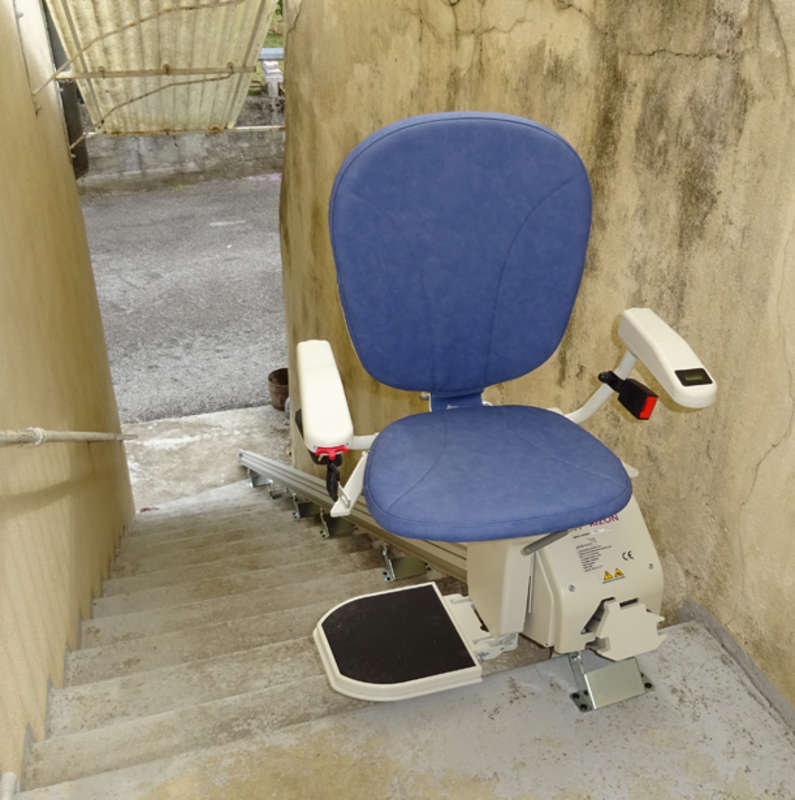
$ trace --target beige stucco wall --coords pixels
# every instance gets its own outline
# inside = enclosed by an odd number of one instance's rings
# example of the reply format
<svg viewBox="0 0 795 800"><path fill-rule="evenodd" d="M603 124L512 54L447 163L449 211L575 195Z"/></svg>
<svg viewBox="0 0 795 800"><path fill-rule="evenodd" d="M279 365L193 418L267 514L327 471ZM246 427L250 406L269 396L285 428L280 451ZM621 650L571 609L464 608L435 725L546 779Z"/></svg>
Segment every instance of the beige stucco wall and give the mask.
<svg viewBox="0 0 795 800"><path fill-rule="evenodd" d="M650 423L637 423L613 404L587 426L642 472L635 487L667 569L666 611L671 619L685 598L703 604L723 623L790 701L795 703L794 632L791 610L795 602L795 409L795 237L793 87L795 83L795 6L785 0L721 0L711 3L611 0L325 0L290 0L287 23L287 135L282 216L289 342L316 336L333 340L359 432L365 433L423 405L415 396L378 386L364 374L351 349L338 303L326 221L327 202L335 171L350 148L378 127L412 114L451 109L486 109L528 116L561 132L581 152L592 179L595 210L587 272L569 330L558 353L533 375L489 391L494 401L577 406L596 388L596 373L614 365L620 356L614 320L624 306L649 305L687 337L720 382L718 405L696 414L664 404ZM297 461L307 467L307 459L296 441Z"/></svg>
<svg viewBox="0 0 795 800"><path fill-rule="evenodd" d="M66 147L57 98L52 88L32 100L12 3L0 3L0 345L0 429L18 429L34 425L50 429L118 431L119 425L80 207ZM79 618L89 616L92 596L98 593L116 542L133 510L122 444L103 442L0 448L0 772L18 772L26 725L37 738L42 736L48 680L57 686L62 680L65 648L78 645ZM39 85L49 68L37 2L17 2L25 16L20 20L32 83Z"/></svg>

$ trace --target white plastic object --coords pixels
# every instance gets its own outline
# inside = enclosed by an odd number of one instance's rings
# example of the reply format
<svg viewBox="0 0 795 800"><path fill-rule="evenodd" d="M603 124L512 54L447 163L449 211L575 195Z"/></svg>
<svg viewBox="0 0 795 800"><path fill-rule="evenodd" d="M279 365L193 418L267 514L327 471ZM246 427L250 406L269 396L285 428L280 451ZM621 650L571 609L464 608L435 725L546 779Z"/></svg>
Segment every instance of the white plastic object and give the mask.
<svg viewBox="0 0 795 800"><path fill-rule="evenodd" d="M532 559L522 555L521 550L529 543L545 537L524 537L520 538L493 540L467 543L467 584L471 598L480 616L491 634L498 635L521 631L524 627L527 611Z"/></svg>
<svg viewBox="0 0 795 800"><path fill-rule="evenodd" d="M368 453L364 452L353 470L346 484L338 488L338 498L330 510L330 517L336 517L346 516L350 514L358 499L363 489L365 469Z"/></svg>
<svg viewBox="0 0 795 800"><path fill-rule="evenodd" d="M659 558L634 496L625 508L610 517L570 531L568 535L534 552L529 608L524 633L539 644L552 647L559 653L578 652L597 639L597 633L588 626L602 601L615 600L618 604L636 601L655 614L659 613L662 601L663 575ZM610 643L612 651L640 655L650 642L645 634L636 638L630 628L624 626Z"/></svg>
<svg viewBox="0 0 795 800"><path fill-rule="evenodd" d="M647 308L630 308L621 313L619 320L618 335L636 357L643 362L675 402L688 408L703 408L712 404L716 398L717 384L685 340L653 311Z"/></svg>
<svg viewBox="0 0 795 800"><path fill-rule="evenodd" d="M609 600L604 603L600 620L594 630L596 642L593 648L599 655L614 661L621 661L639 654L655 650L666 636L657 629L664 618L648 610L643 603L637 602L622 606L617 600Z"/></svg>
<svg viewBox="0 0 795 800"><path fill-rule="evenodd" d="M313 454L320 447L350 447L354 436L353 425L342 383L330 343L325 340L306 340L297 344L297 367L302 407L303 440Z"/></svg>

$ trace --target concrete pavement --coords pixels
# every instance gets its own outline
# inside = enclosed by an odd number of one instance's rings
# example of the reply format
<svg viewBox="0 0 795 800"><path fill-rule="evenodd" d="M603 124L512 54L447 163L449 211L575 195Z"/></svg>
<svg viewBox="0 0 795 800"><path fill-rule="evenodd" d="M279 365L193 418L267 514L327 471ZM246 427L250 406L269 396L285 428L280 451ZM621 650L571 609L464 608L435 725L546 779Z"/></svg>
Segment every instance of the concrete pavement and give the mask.
<svg viewBox="0 0 795 800"><path fill-rule="evenodd" d="M230 180L215 180L138 192L83 195L82 203L120 415L126 423L262 405L268 402L267 373L287 364L278 225L280 174L264 174Z"/></svg>

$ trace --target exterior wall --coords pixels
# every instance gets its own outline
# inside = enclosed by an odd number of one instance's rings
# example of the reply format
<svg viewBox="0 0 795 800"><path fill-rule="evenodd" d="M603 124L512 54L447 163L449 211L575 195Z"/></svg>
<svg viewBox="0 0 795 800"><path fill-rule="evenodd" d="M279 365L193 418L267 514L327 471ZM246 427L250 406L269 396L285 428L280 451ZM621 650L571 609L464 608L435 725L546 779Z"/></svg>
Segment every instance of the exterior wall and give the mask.
<svg viewBox="0 0 795 800"><path fill-rule="evenodd" d="M114 431L120 430L77 191L66 147L58 100L53 87L32 100L12 2L0 4L0 179L4 190L0 194L0 366L0 429L19 429L34 425L51 429ZM79 620L90 615L92 597L98 593L123 526L133 513L124 450L120 443L47 444L39 448L11 447L0 449L0 732L0 772L18 773L26 725L37 739L43 735L48 681L58 686L62 679L65 648L79 645ZM38 2L17 2L31 84L40 85L50 70Z"/></svg>
<svg viewBox="0 0 795 800"><path fill-rule="evenodd" d="M650 423L635 422L613 403L589 423L590 429L642 472L635 488L666 566L666 608L670 620L686 598L706 606L729 630L789 700L795 703L795 674L790 667L795 631L788 609L795 603L795 500L795 383L795 269L794 131L795 7L783 0L719 0L713 3L630 2L621 0L403 0L306 0L289 4L287 50L287 135L282 205L282 229L289 344L314 336L332 340L360 434L424 407L417 397L378 385L364 373L352 351L339 306L327 227L327 201L336 169L353 145L380 126L416 113L458 109L485 109L528 116L563 133L584 157L594 189L594 218L587 270L571 324L559 352L531 376L491 389L487 397L500 402L577 407L597 387L596 373L614 366L621 356L614 319L625 306L649 305L688 339L720 382L720 399L714 408L691 414L663 402ZM309 466L300 442L294 441L297 462Z"/></svg>

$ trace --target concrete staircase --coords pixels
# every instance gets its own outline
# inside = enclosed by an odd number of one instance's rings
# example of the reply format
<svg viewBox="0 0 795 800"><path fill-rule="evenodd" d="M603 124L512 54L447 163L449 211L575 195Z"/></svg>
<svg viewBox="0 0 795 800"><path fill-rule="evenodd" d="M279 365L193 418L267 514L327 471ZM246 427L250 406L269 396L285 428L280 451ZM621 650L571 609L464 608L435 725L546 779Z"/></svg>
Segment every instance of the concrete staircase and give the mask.
<svg viewBox="0 0 795 800"><path fill-rule="evenodd" d="M82 649L68 655L64 688L50 690L47 737L29 748L22 776L23 799L33 800L167 797L171 798L261 796L212 786L210 765L229 757L240 761L237 772L265 757L273 733L366 705L330 690L310 635L317 620L333 605L357 594L385 589L381 558L366 535L322 540L317 519L294 520L291 504L271 499L267 492L237 485L137 516L114 563L102 597L95 601L93 617L82 624ZM546 655L524 641L518 650L483 666L488 673L536 661ZM443 591L460 591L462 586L449 578L438 581ZM428 580L426 575L402 583Z"/></svg>

